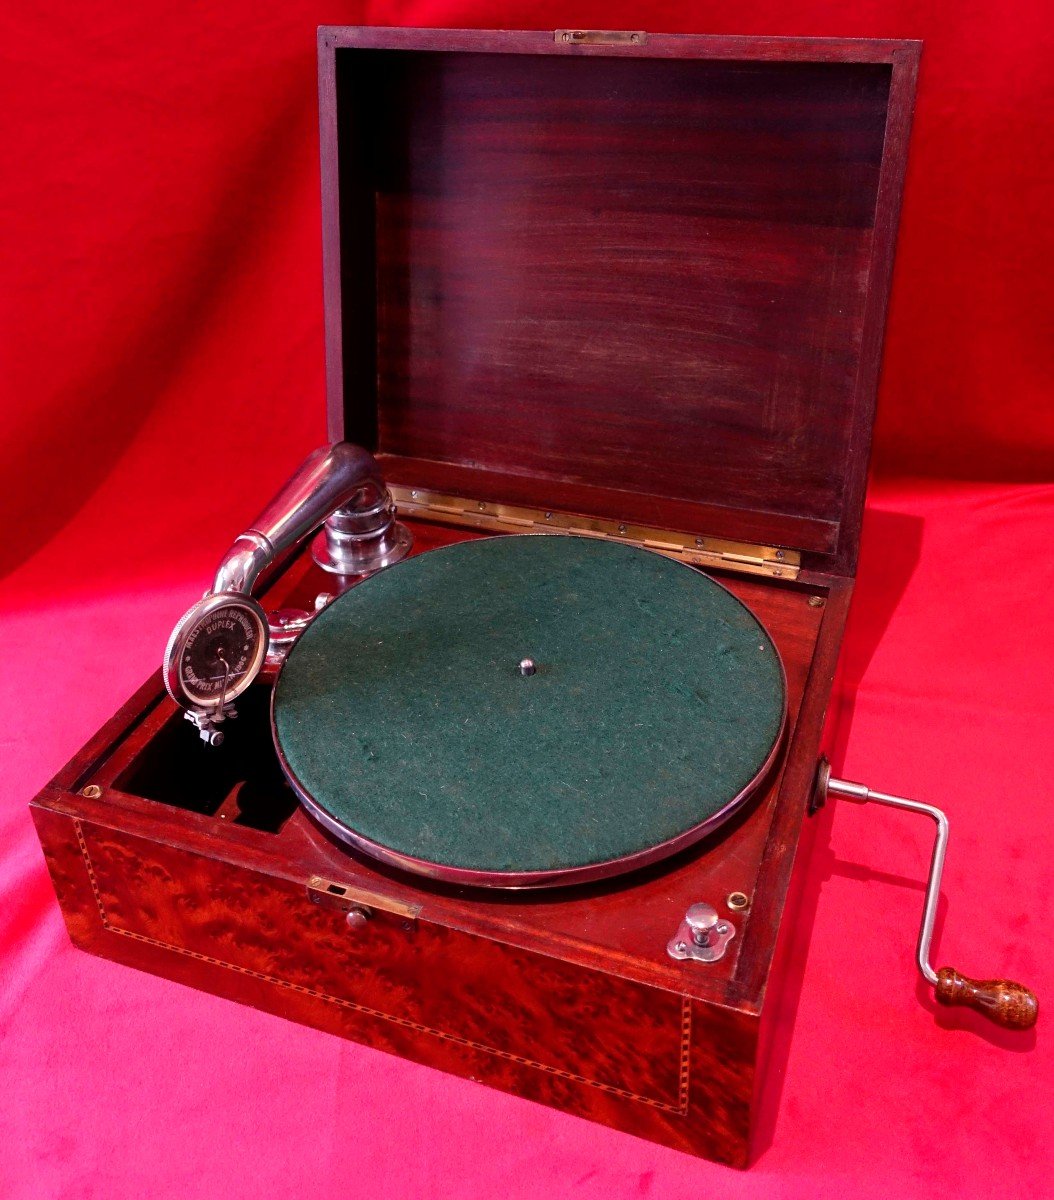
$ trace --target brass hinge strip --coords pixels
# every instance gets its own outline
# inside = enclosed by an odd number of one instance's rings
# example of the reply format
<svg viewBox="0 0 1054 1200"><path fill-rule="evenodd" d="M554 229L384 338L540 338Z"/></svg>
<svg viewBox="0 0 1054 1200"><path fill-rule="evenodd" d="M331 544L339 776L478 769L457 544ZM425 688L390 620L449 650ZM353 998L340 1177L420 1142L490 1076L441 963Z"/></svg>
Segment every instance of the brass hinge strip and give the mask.
<svg viewBox="0 0 1054 1200"><path fill-rule="evenodd" d="M717 567L741 573L788 579L796 579L800 570L800 551L675 532L628 523L485 501L474 501L417 488L393 485L389 489L401 513L443 523L500 532L529 531L587 536L650 549L691 565Z"/></svg>

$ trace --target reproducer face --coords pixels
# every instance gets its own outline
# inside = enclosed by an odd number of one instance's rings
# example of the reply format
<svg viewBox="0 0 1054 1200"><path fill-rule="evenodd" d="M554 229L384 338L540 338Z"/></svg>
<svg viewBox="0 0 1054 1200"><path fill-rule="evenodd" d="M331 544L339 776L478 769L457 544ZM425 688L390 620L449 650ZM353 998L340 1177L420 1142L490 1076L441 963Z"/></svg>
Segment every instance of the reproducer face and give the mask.
<svg viewBox="0 0 1054 1200"><path fill-rule="evenodd" d="M252 682L259 672L266 654L268 635L266 617L257 602L245 596L221 593L208 596L190 609L174 630L166 649L164 673L166 689L175 701L185 707L218 708L240 695Z"/></svg>

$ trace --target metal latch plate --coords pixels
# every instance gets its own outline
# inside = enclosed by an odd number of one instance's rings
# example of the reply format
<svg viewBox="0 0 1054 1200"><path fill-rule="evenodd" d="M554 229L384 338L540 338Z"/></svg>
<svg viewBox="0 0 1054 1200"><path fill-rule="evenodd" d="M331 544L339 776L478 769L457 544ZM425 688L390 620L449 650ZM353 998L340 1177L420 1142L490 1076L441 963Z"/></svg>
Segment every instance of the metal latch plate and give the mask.
<svg viewBox="0 0 1054 1200"><path fill-rule="evenodd" d="M346 913L355 908L384 912L406 919L415 920L421 911L421 905L406 902L313 875L308 881L306 887L308 897L313 904Z"/></svg>
<svg viewBox="0 0 1054 1200"><path fill-rule="evenodd" d="M557 29L554 34L554 41L565 44L638 46L647 44L648 34L642 31L583 30L578 29Z"/></svg>

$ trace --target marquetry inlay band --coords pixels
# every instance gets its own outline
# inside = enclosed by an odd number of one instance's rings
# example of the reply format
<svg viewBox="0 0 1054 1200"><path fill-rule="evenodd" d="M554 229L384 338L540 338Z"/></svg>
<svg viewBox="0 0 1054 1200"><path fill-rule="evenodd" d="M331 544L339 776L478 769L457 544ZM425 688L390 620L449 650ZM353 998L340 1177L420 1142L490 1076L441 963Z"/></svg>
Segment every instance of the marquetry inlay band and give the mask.
<svg viewBox="0 0 1054 1200"><path fill-rule="evenodd" d="M678 1104L674 1104L599 1081L442 1030L418 1023L397 1014L388 1013L324 992L136 932L116 925L107 914L93 863L84 836L81 821L74 819L77 839L102 925L109 932L269 984L452 1043L475 1050L625 1099L637 1102L679 1116L687 1115L689 1099L692 1011L690 999L682 996L680 1043Z"/></svg>

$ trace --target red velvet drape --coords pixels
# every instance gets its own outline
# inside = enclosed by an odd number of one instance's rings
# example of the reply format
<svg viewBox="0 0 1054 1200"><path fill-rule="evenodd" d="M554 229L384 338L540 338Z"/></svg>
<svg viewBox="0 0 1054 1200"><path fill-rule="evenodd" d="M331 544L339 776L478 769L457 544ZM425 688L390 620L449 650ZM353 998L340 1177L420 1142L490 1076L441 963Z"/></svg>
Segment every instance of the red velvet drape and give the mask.
<svg viewBox="0 0 1054 1200"><path fill-rule="evenodd" d="M1046 1L806 0L514 3L421 0L417 3L44 3L0 11L0 1167L0 1195L16 1198L338 1196L839 1197L1047 1195L1054 1175L1049 1037L986 1034L973 1019L934 1018L910 962L929 832L896 815L843 805L821 817L815 855L797 867L802 895L781 1019L783 1069L770 1077L761 1162L745 1177L87 956L70 948L24 804L156 667L170 624L201 590L226 540L324 434L315 43L317 23L616 28L723 33L922 37L925 47L882 380L874 492L829 747L844 773L948 806L954 834L938 934L942 958L971 973L1008 973L1052 996L1049 794L1054 503L1054 408L1049 399L1054 27Z"/></svg>
<svg viewBox="0 0 1054 1200"><path fill-rule="evenodd" d="M1046 5L912 3L754 0L734 6L678 3L460 4L439 0L407 5L225 4L200 11L155 2L130 6L88 3L10 8L0 20L4 168L0 191L4 286L0 291L0 368L3 372L0 519L8 533L0 552L0 568L18 562L84 502L131 446L149 469L128 493L151 501L154 522L169 528L170 500L223 508L251 459L271 482L322 434L322 349L314 26L324 21L552 28L570 24L680 31L921 37L925 47L882 383L876 464L880 472L987 479L1044 479L1054 473L1054 412L1043 393L1050 374L1052 120L1054 27Z"/></svg>

